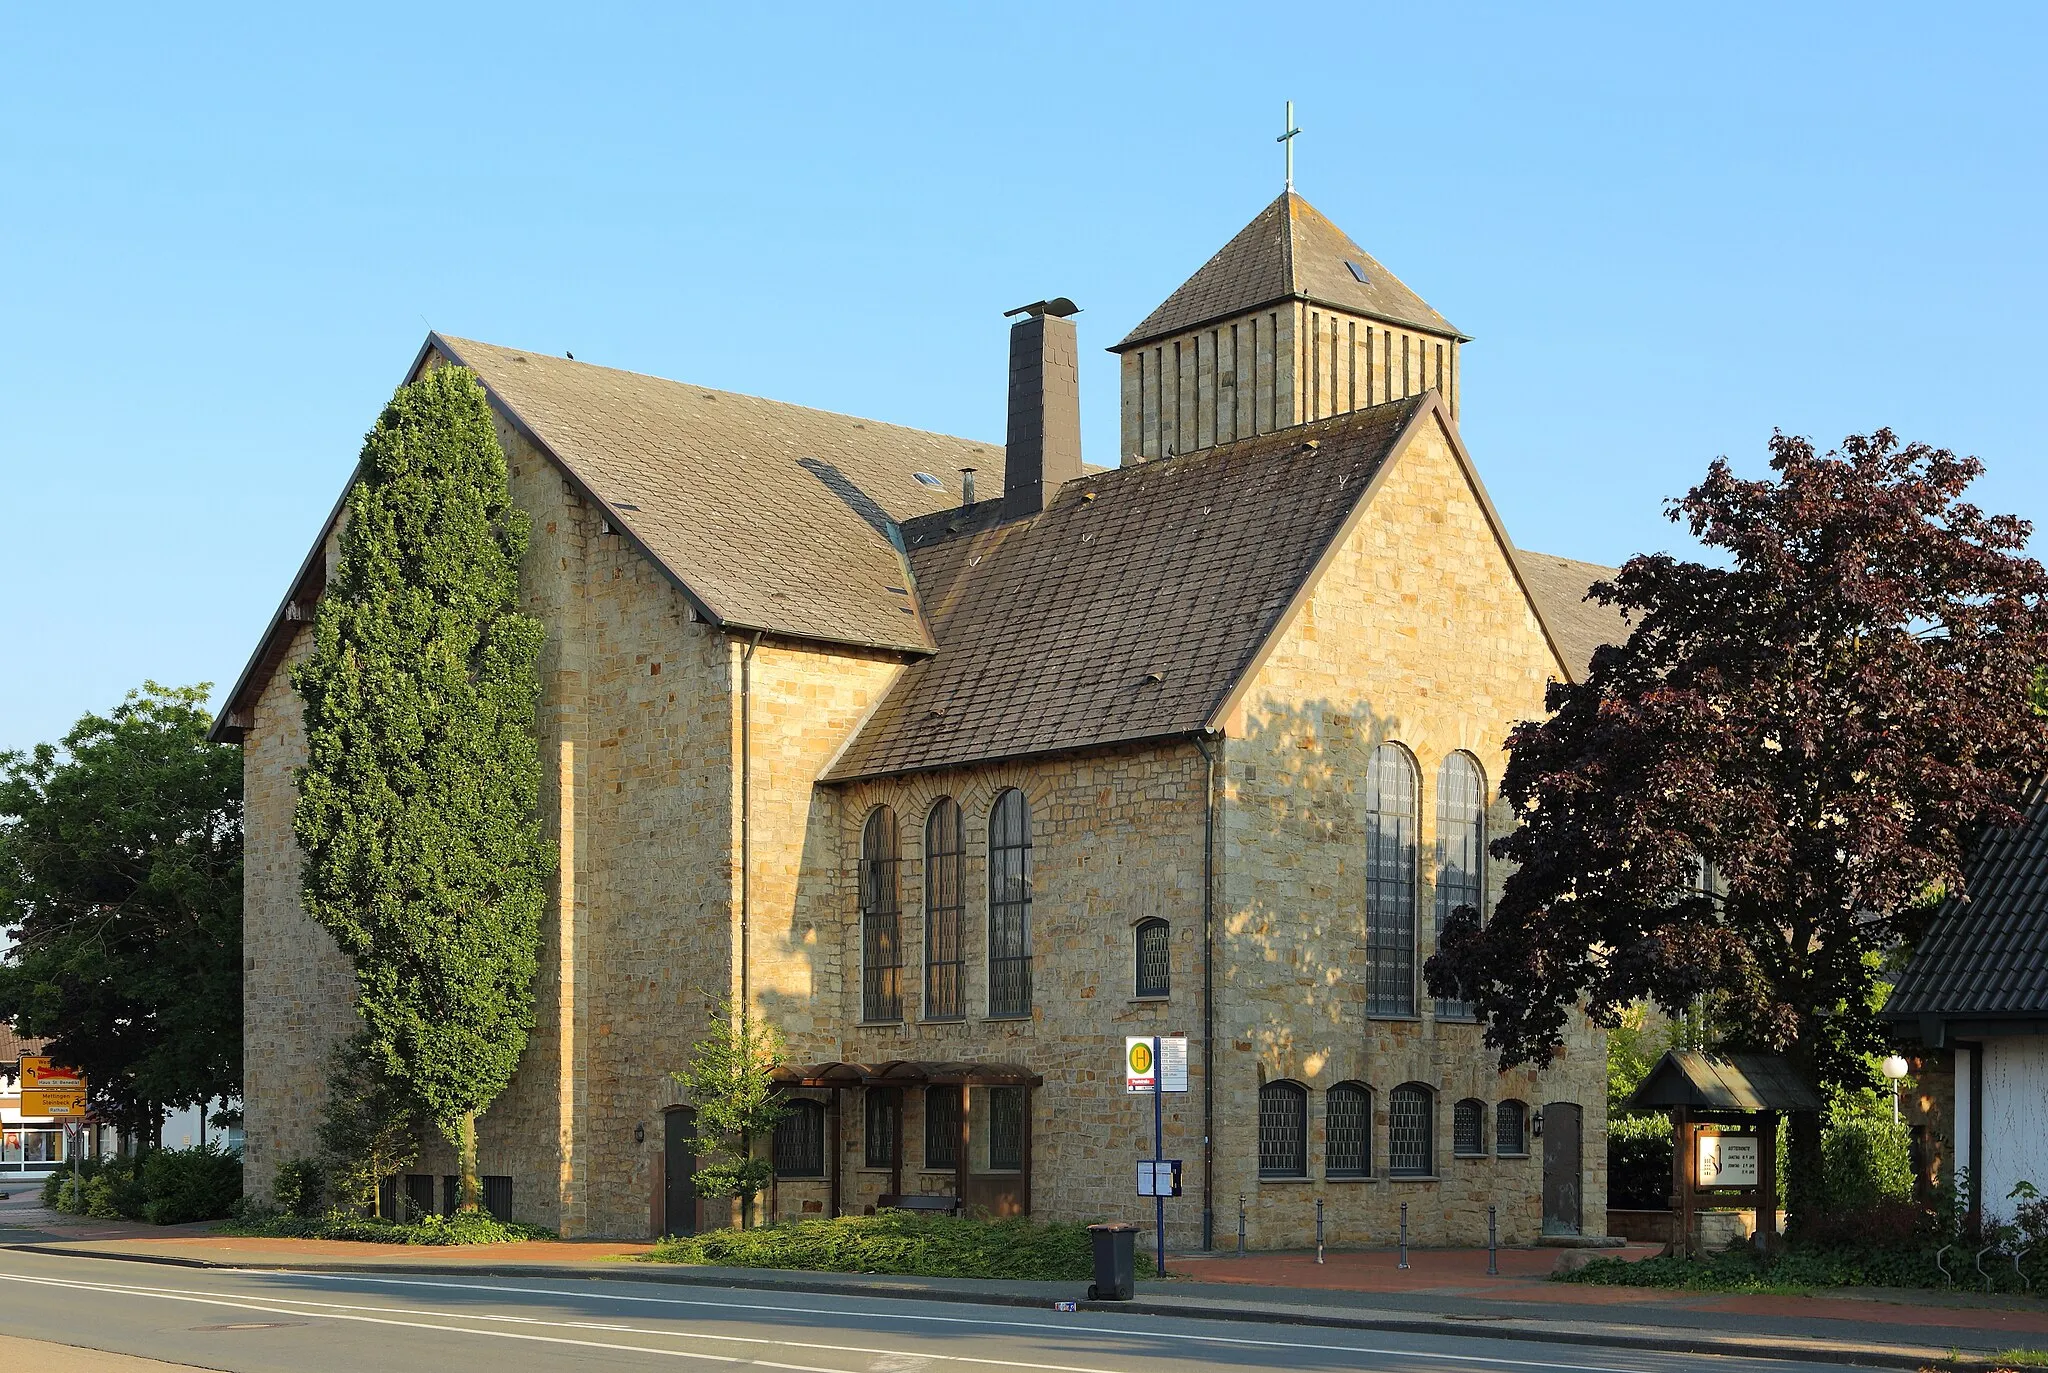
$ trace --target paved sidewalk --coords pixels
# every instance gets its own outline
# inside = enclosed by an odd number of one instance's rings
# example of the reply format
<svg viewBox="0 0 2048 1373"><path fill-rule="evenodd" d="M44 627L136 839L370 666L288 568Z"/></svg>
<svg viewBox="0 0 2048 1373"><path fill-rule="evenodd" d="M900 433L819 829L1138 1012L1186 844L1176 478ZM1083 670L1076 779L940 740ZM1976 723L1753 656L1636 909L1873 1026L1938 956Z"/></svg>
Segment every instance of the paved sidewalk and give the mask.
<svg viewBox="0 0 2048 1373"><path fill-rule="evenodd" d="M1412 1249L1406 1271L1393 1251L1334 1252L1319 1266L1311 1253L1169 1256L1172 1281L1142 1284L1133 1303L1087 1303L1088 1308L1163 1315L1586 1343L1687 1353L1816 1359L1914 1370L1964 1352L1955 1369L1986 1368L1989 1353L2015 1348L2048 1350L2048 1302L1944 1292L1854 1291L1809 1297L1687 1293L1550 1282L1547 1275L1574 1250L1502 1249L1497 1277L1486 1274L1486 1251ZM391 1246L329 1241L248 1239L211 1234L209 1226L154 1227L17 1213L0 1212L0 1245L80 1257L241 1268L516 1277L548 1281L600 1279L1034 1306L1079 1298L1081 1284L918 1278L656 1265L638 1261L652 1246L633 1242L565 1241L451 1248ZM1599 1254L1634 1259L1656 1252L1654 1246L1638 1245Z"/></svg>

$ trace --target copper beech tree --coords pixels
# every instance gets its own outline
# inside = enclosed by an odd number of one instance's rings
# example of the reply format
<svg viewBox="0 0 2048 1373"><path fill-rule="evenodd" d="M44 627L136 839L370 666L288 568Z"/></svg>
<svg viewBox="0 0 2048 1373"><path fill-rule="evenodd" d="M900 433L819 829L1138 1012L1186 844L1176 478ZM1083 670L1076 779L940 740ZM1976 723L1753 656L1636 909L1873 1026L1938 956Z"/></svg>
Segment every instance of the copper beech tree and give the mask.
<svg viewBox="0 0 2048 1373"><path fill-rule="evenodd" d="M1590 594L1628 615L1628 640L1598 650L1585 681L1551 686L1548 718L1516 726L1501 792L1521 821L1491 851L1515 864L1497 909L1483 925L1469 908L1452 919L1425 971L1433 994L1473 1001L1504 1064L1547 1062L1578 1008L1607 1027L1640 998L1677 1012L1710 995L1723 1047L1780 1051L1823 1092L1868 1083L1867 1055L1884 1042L1875 1015L1884 952L1917 937L1933 892L1962 890L1964 851L1982 826L2017 822L2015 802L2048 760L2048 722L2031 704L2038 668L2048 656L2048 573L2023 552L2032 527L2014 516L1986 514L1963 498L1981 463L1879 431L1820 456L1805 439L1774 436L1770 479L1740 480L1722 459L1666 513L1718 556L1712 563L1639 555ZM1789 1175L1795 1210L1819 1176L1819 1122L1794 1119Z"/></svg>

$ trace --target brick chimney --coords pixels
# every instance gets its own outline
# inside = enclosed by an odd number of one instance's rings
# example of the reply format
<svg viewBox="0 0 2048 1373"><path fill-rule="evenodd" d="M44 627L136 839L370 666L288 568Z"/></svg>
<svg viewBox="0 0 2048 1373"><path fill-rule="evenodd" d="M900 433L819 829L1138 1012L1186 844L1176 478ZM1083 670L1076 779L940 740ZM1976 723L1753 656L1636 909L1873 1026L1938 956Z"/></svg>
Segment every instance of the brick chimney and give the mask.
<svg viewBox="0 0 2048 1373"><path fill-rule="evenodd" d="M1036 514L1046 507L1062 484L1082 474L1078 395L1078 355L1076 329L1070 317L1080 311L1069 298L1060 297L1009 310L1004 317L1019 316L1011 331L1004 509L1009 516Z"/></svg>

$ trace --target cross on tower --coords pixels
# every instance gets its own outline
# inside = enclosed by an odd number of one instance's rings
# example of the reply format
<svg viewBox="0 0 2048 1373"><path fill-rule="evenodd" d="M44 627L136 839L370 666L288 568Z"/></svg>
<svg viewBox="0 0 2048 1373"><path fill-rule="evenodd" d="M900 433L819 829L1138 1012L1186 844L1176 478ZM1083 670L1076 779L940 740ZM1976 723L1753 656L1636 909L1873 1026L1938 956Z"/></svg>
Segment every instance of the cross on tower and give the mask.
<svg viewBox="0 0 2048 1373"><path fill-rule="evenodd" d="M1285 189L1291 193L1293 187L1293 139L1303 131L1294 125L1292 100L1285 102L1285 132L1276 139L1285 148Z"/></svg>

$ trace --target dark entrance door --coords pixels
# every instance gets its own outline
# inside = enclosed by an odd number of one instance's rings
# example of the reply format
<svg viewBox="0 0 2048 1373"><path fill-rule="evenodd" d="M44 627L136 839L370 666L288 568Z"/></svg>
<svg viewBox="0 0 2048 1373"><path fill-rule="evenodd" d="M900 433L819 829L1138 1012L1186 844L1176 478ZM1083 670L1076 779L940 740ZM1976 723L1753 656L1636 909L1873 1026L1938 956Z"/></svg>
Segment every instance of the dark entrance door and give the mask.
<svg viewBox="0 0 2048 1373"><path fill-rule="evenodd" d="M1543 1106L1543 1233L1547 1235L1576 1235L1582 1232L1582 1113L1579 1105L1557 1101Z"/></svg>
<svg viewBox="0 0 2048 1373"><path fill-rule="evenodd" d="M671 1235L694 1235L697 1229L697 1196L694 1185L695 1157L689 1149L695 1134L693 1110L686 1107L667 1111L664 1115L664 1233Z"/></svg>

